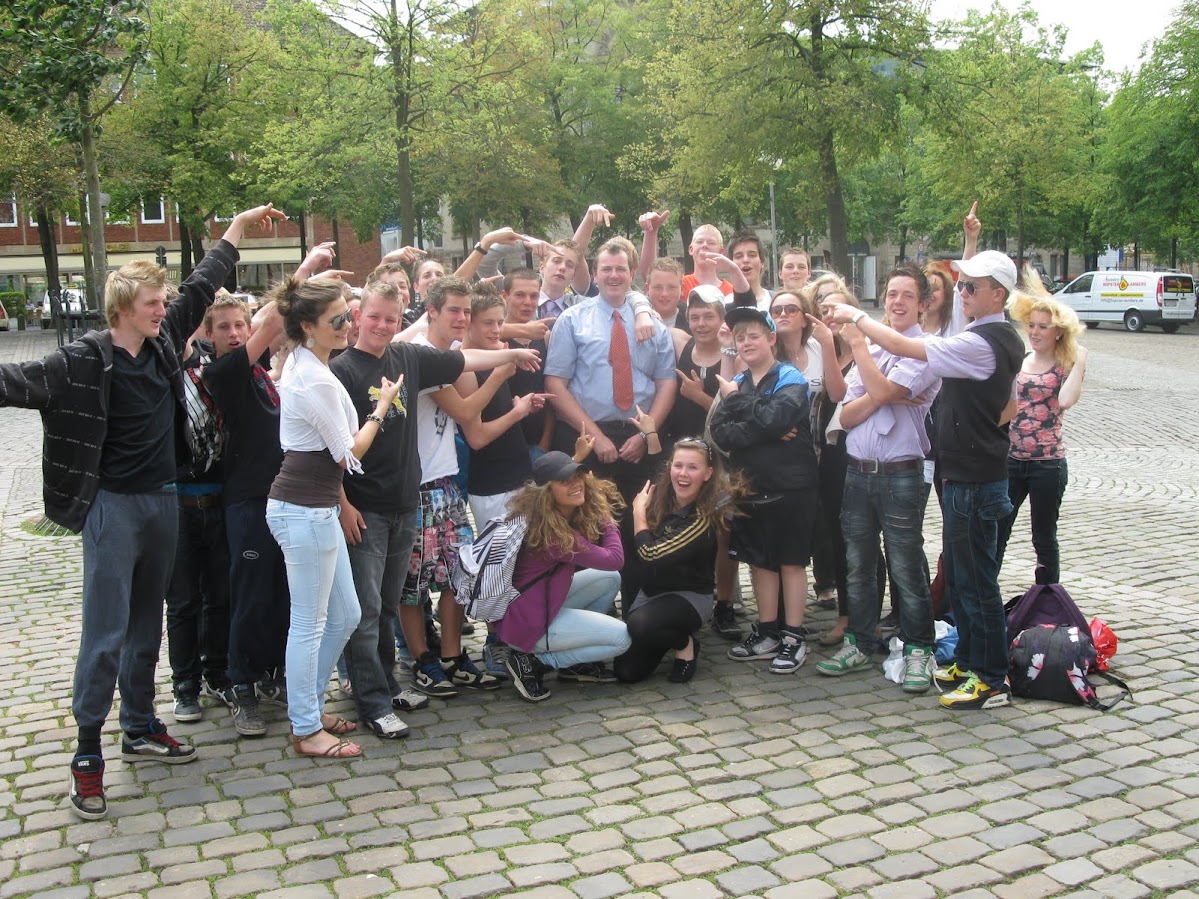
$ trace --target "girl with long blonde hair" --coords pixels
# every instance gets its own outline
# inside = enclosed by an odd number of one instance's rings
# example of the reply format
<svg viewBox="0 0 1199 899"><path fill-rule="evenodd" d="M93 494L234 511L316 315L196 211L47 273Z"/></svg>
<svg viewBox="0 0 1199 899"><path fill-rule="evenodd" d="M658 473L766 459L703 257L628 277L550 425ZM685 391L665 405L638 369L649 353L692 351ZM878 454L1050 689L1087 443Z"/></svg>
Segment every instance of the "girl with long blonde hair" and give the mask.
<svg viewBox="0 0 1199 899"><path fill-rule="evenodd" d="M1068 479L1066 446L1062 438L1062 415L1080 399L1088 353L1076 340L1084 329L1075 312L1046 293L1036 272L1026 265L1022 290L1015 292L1007 305L1012 320L1025 326L1031 348L1016 379L1017 397L1015 414L1009 426L1008 489L1013 512L999 525L997 555L1000 566L1019 508L1027 497L1030 505L1032 541L1036 557L1035 582L1039 584L1059 583L1061 574L1057 526L1060 507Z"/></svg>

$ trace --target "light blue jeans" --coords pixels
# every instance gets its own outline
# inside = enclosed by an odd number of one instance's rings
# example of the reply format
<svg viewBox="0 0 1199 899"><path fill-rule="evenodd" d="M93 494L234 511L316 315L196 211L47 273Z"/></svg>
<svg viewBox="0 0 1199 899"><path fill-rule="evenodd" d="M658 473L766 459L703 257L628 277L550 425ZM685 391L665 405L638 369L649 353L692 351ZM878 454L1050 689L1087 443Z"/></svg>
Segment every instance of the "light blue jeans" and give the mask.
<svg viewBox="0 0 1199 899"><path fill-rule="evenodd" d="M565 603L551 623L547 633L533 646L532 651L544 664L556 669L586 663L610 660L626 652L631 644L626 625L622 621L607 615L614 607L614 601L621 585L620 572L582 569L575 572Z"/></svg>
<svg viewBox="0 0 1199 899"><path fill-rule="evenodd" d="M267 522L284 555L291 598L291 612L286 651L288 710L293 732L296 736L308 736L321 729L321 716L330 677L336 661L359 622L361 614L345 541L338 519L339 507L311 508L272 499L267 502Z"/></svg>

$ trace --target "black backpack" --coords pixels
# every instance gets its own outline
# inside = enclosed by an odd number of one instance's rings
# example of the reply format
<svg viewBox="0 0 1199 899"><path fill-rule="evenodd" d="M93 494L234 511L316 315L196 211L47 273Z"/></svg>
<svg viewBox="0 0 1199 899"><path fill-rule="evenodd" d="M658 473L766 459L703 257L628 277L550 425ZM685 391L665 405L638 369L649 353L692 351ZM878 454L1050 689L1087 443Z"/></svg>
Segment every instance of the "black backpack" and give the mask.
<svg viewBox="0 0 1199 899"><path fill-rule="evenodd" d="M1084 704L1096 710L1106 711L1123 699L1131 696L1131 691L1123 681L1105 672L1095 671L1096 675L1121 688L1123 692L1113 700L1101 703L1087 674L1095 667L1096 653L1088 628L1071 625L1042 624L1023 629L1012 642L1009 657L1010 680L1014 695L1029 698L1050 700L1070 704Z"/></svg>

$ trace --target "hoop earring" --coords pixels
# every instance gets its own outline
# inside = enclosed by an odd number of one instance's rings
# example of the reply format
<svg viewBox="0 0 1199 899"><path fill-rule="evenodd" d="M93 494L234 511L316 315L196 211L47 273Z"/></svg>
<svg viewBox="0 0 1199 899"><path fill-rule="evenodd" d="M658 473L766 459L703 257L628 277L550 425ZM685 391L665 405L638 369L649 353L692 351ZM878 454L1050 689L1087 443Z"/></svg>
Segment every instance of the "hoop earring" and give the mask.
<svg viewBox="0 0 1199 899"><path fill-rule="evenodd" d="M308 349L312 349L316 344L314 337L310 337L306 340L305 345Z"/></svg>

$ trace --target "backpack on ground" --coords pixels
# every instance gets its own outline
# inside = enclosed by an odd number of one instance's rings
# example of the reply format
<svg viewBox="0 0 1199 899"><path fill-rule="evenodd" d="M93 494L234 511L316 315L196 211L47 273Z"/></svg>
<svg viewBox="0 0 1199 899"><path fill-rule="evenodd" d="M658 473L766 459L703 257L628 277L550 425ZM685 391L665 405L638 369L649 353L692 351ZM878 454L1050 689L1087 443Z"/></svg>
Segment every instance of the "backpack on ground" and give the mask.
<svg viewBox="0 0 1199 899"><path fill-rule="evenodd" d="M1089 633L1088 621L1065 589L1061 584L1035 584L1022 596L1014 599L1005 606L1008 635L1016 635L1028 628L1046 624L1053 625L1075 626L1085 633Z"/></svg>
<svg viewBox="0 0 1199 899"><path fill-rule="evenodd" d="M457 602L464 607L465 614L471 619L493 622L503 618L509 605L525 590L554 572L557 566L545 572L533 581L518 588L512 583L515 564L527 530L527 522L522 516L498 517L489 520L471 544L459 547L457 559L452 570L450 580Z"/></svg>
<svg viewBox="0 0 1199 899"><path fill-rule="evenodd" d="M1010 679L1013 693L1020 697L1049 700L1070 704L1082 704L1104 712L1132 694L1125 682L1105 672L1096 672L1099 677L1121 688L1122 694L1107 702L1101 702L1092 683L1088 680L1088 672L1095 668L1096 652L1088 626L1041 624L1022 629L1012 642L1009 657Z"/></svg>

